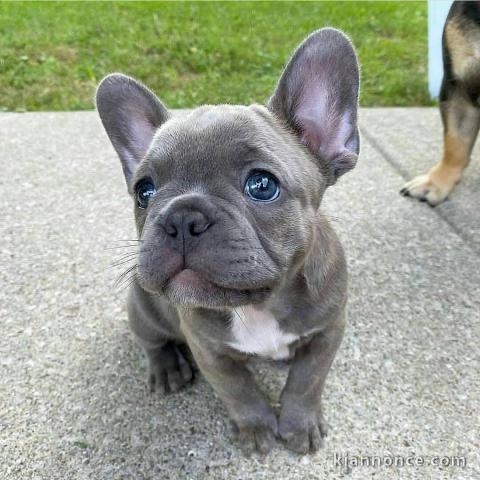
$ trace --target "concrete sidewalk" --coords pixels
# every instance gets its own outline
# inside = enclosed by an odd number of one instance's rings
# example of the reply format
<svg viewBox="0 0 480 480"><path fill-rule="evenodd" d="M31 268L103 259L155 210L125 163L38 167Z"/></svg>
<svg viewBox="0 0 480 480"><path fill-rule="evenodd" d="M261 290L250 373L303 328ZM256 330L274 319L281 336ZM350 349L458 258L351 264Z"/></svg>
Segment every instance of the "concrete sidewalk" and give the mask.
<svg viewBox="0 0 480 480"><path fill-rule="evenodd" d="M124 292L111 287L118 272L106 269L120 254L108 249L118 240L134 238L131 207L118 160L94 112L21 114L0 114L0 286L0 479L305 479L480 478L479 440L480 372L478 340L480 333L480 153L477 148L465 179L448 202L434 209L398 195L404 181L436 162L441 151L441 126L437 109L367 109L361 111L362 151L358 166L327 193L324 206L344 244L350 265L350 317L346 336L327 381L323 407L331 429L325 448L316 455L302 457L288 452L280 445L266 457L244 458L231 437L224 409L202 377L181 393L163 398L148 393L145 384L145 363L128 330ZM336 464L334 455L419 457L425 466L346 467ZM272 399L277 395L286 374L260 363L258 373ZM467 467L429 465L434 457L466 456Z"/></svg>

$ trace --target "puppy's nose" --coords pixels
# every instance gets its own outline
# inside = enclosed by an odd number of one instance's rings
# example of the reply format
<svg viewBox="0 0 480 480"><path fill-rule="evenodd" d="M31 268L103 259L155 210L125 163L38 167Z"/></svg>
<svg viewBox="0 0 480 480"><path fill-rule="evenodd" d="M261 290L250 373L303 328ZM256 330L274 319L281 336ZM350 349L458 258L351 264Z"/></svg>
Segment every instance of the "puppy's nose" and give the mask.
<svg viewBox="0 0 480 480"><path fill-rule="evenodd" d="M197 210L190 211L182 210L177 210L170 214L165 221L164 227L167 234L174 238L183 233L184 238L191 236L192 237L201 236L211 225L211 223L203 213Z"/></svg>

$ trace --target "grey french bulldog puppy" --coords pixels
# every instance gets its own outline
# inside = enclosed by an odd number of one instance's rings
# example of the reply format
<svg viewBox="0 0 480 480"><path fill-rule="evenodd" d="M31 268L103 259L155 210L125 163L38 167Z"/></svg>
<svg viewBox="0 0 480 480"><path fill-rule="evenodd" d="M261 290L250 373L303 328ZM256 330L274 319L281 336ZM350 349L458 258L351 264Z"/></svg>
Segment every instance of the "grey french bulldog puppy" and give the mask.
<svg viewBox="0 0 480 480"><path fill-rule="evenodd" d="M357 120L359 73L356 55L350 41L338 30L327 28L312 33L295 51L266 106L208 105L195 109L187 115L172 115L153 93L137 81L120 74L109 75L99 84L96 100L101 120L121 161L129 192L133 198L139 243L135 280L130 289L128 311L132 330L148 356L150 387L162 392L175 391L191 381L192 368L182 346L187 345L201 371L225 405L246 450L269 451L278 435L290 449L300 452L317 451L326 433L320 402L325 380L344 333L347 292L347 268L341 244L319 208L325 189L355 165L359 151ZM253 355L278 359L292 359L278 417L255 383L245 361Z"/></svg>

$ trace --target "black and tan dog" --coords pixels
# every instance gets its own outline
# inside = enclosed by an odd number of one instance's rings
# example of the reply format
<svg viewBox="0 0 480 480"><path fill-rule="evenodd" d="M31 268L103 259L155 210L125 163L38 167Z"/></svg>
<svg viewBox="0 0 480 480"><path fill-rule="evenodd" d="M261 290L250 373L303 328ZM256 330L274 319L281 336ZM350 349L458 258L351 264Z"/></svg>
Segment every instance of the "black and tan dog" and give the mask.
<svg viewBox="0 0 480 480"><path fill-rule="evenodd" d="M477 136L480 123L480 1L459 1L453 3L446 21L443 34L443 54L444 74L440 94L440 108L444 131L444 152L441 161L427 173L419 176L407 183L401 191L404 195L414 197L427 202L433 207L446 199L461 178L464 170L469 162L472 149Z"/></svg>

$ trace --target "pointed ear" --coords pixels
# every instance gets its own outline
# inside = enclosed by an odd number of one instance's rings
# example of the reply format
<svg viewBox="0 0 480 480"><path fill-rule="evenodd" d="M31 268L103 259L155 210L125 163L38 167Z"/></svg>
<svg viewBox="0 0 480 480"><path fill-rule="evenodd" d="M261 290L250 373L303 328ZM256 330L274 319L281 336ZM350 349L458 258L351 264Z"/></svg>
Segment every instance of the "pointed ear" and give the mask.
<svg viewBox="0 0 480 480"><path fill-rule="evenodd" d="M138 165L147 152L157 128L168 119L168 113L165 107L151 91L140 83L129 77L122 74L115 73L107 76L99 84L96 95L96 106L105 129L121 161L124 174L128 187Z"/></svg>
<svg viewBox="0 0 480 480"><path fill-rule="evenodd" d="M268 108L288 124L317 159L320 167L327 175L329 184L333 184L338 177L355 166L359 150L359 135L357 125L359 78L359 69L356 55L353 46L347 37L339 31L331 28L325 28L312 33L298 48L286 67L268 104Z"/></svg>

